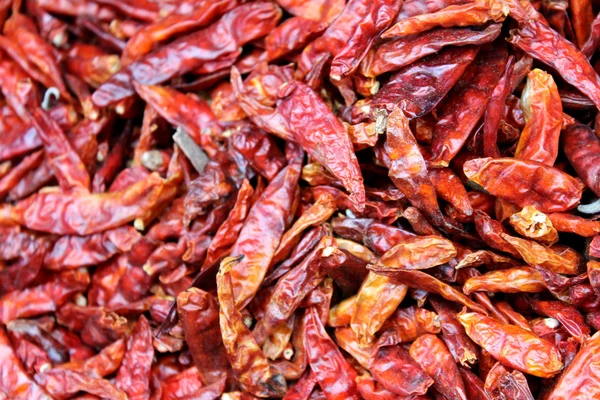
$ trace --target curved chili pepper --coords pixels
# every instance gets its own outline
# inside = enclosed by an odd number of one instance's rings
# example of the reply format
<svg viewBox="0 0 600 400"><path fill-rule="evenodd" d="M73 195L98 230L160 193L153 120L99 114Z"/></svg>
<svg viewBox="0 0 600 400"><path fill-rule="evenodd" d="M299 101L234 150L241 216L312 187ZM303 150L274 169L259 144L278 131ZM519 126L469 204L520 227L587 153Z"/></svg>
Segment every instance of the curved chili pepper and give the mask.
<svg viewBox="0 0 600 400"><path fill-rule="evenodd" d="M469 313L463 312L458 315L458 319L465 328L468 335L475 342L504 364L524 372L541 377L551 377L558 373L563 367L558 349L549 342L539 338L530 332L518 327L502 323L492 318L476 313Z"/></svg>
<svg viewBox="0 0 600 400"><path fill-rule="evenodd" d="M360 212L364 209L365 195L362 176L353 149L346 131L343 125L314 91L304 84L298 83L290 83L282 88L284 99L278 104L277 109L288 123L289 127L293 133L295 138L305 151L343 183L344 187L350 192L350 198Z"/></svg>
<svg viewBox="0 0 600 400"><path fill-rule="evenodd" d="M530 205L536 206L541 212L561 212L575 207L581 198L582 192L582 184L576 179L561 171L534 161L525 161L506 158L495 159L489 158L481 158L468 161L464 164L463 169L468 179L479 185L489 193L503 199L523 207Z"/></svg>

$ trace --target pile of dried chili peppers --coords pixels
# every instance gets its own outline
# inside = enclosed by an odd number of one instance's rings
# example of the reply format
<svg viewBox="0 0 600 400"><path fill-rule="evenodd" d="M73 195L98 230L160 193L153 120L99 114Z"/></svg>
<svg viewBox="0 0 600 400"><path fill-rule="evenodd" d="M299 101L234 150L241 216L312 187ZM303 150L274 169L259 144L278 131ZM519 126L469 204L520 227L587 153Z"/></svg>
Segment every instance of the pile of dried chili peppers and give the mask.
<svg viewBox="0 0 600 400"><path fill-rule="evenodd" d="M600 0L0 0L0 399L287 399L600 400L600 54Z"/></svg>

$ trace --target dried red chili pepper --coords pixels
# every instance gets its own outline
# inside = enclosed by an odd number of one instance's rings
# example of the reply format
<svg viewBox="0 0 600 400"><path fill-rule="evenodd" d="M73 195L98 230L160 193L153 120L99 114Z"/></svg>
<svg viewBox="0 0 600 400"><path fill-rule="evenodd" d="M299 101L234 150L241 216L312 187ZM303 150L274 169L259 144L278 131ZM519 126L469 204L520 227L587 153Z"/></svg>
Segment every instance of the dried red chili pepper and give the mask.
<svg viewBox="0 0 600 400"><path fill-rule="evenodd" d="M420 367L402 347L396 345L394 346L383 346L378 348L373 358L369 369L377 381L388 390L402 396L423 395L434 382Z"/></svg>
<svg viewBox="0 0 600 400"><path fill-rule="evenodd" d="M434 133L432 145L432 157L430 162L434 167L448 166L450 161L456 156L480 118L484 115L490 97L495 87L502 76L508 56L505 48L493 47L487 50L479 52L474 62L467 67L466 71L448 95L450 100L446 102L441 111Z"/></svg>
<svg viewBox="0 0 600 400"><path fill-rule="evenodd" d="M460 374L457 366L454 362L451 354L448 349L441 340L434 335L427 334L420 337L411 344L409 352L412 357L434 381L433 386L438 392L443 393L445 398L452 399L466 399L466 391Z"/></svg>
<svg viewBox="0 0 600 400"><path fill-rule="evenodd" d="M445 49L436 54L424 58L404 67L396 73L390 79L373 98L372 107L384 107L391 112L398 104L408 118L415 118L426 114L436 107L436 106L456 83L470 63L474 60L478 49L470 45L463 48L455 49Z"/></svg>
<svg viewBox="0 0 600 400"><path fill-rule="evenodd" d="M499 322L492 318L475 313L463 313L458 314L458 319L465 328L467 333L472 340L481 346L504 364L535 376L550 377L559 372L563 367L558 349L548 342L521 328Z"/></svg>
<svg viewBox="0 0 600 400"><path fill-rule="evenodd" d="M567 82L573 85L590 98L600 108L600 99L597 94L600 84L600 80L587 59L576 47L543 23L530 18L507 40L533 57L555 68ZM570 63L563 63L564 59L569 59Z"/></svg>
<svg viewBox="0 0 600 400"><path fill-rule="evenodd" d="M493 195L523 207L533 205L543 212L561 212L575 207L581 198L582 192L582 185L579 181L565 173L537 162L531 161L526 161L504 158L497 159L487 158L468 160L464 165L464 171L468 178Z"/></svg>
<svg viewBox="0 0 600 400"><path fill-rule="evenodd" d="M343 126L317 94L307 86L299 83L292 83L287 85L282 89L284 98L278 105L277 110L287 122L296 139L308 154L325 167L338 179L342 182L344 186L350 193L350 198L360 212L364 209L365 195L362 175L348 136Z"/></svg>
<svg viewBox="0 0 600 400"><path fill-rule="evenodd" d="M227 258L221 264L221 268L217 277L218 293L220 309L220 326L226 353L239 382L245 390L266 397L274 396L278 397L283 395L288 387L282 375L275 374L273 369L257 344L248 328L243 322L241 313L236 309L235 302L233 281L231 275L231 271L240 262L239 258Z"/></svg>
<svg viewBox="0 0 600 400"><path fill-rule="evenodd" d="M389 161L387 166L389 170L388 174L396 186L407 198L413 205L422 211L437 225L443 225L443 218L436 196L434 187L429 178L426 163L410 130L408 122L401 109L397 108L388 116L386 141L383 149Z"/></svg>

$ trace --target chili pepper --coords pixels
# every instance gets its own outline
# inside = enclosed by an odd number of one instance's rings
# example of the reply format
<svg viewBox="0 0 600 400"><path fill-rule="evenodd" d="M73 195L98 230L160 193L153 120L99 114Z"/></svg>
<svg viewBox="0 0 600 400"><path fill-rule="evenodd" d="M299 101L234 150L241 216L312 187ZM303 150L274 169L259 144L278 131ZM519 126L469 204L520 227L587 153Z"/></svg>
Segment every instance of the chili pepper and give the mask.
<svg viewBox="0 0 600 400"><path fill-rule="evenodd" d="M402 347L396 345L379 347L371 362L370 370L376 380L388 390L402 396L421 395L425 394L430 386L435 382L420 367Z"/></svg>
<svg viewBox="0 0 600 400"><path fill-rule="evenodd" d="M272 181L256 203L251 208L237 240L231 250L231 254L246 256L243 260L232 269L232 280L236 294L236 304L247 304L255 294L266 272L284 231L286 223L291 213L290 209L296 185L300 174L301 154L296 147L290 164L278 174L276 178ZM267 243L261 233L265 229L269 230L269 239ZM256 243L261 243L261 252L256 247Z"/></svg>
<svg viewBox="0 0 600 400"><path fill-rule="evenodd" d="M384 73L393 71L409 65L422 58L431 54L439 53L445 46L456 46L479 45L493 41L500 33L500 24L491 24L482 31L478 31L465 28L452 28L448 29L440 28L392 40L381 44L375 49L370 50L360 66L360 73L368 77L375 77Z"/></svg>
<svg viewBox="0 0 600 400"><path fill-rule="evenodd" d="M323 21L329 23L333 21L342 11L346 3L342 0L334 0L330 1L318 0L278 0L277 3L288 12L293 15L299 16L308 19L318 21Z"/></svg>
<svg viewBox="0 0 600 400"><path fill-rule="evenodd" d="M89 283L89 273L76 270L62 272L53 279L45 283L24 289L12 291L4 295L0 299L0 316L3 323L6 323L17 318L30 317L39 315L55 310L75 295L84 291Z"/></svg>
<svg viewBox="0 0 600 400"><path fill-rule="evenodd" d="M427 114L442 100L459 79L469 64L474 60L478 49L470 45L457 49L444 49L437 54L430 55L402 68L396 73L390 79L373 98L372 107L382 107L391 112L398 102L407 117L414 118Z"/></svg>
<svg viewBox="0 0 600 400"><path fill-rule="evenodd" d="M422 288L428 291L439 294L448 300L457 302L475 311L485 314L488 314L482 307L475 303L452 287L423 272L416 270L402 270L397 267L391 266L384 264L376 264L368 267L374 272L388 276L410 287Z"/></svg>
<svg viewBox="0 0 600 400"><path fill-rule="evenodd" d="M264 397L271 396L282 396L287 388L285 380L282 375L276 375L242 319L240 312L236 309L235 302L233 281L231 275L231 271L240 262L239 258L227 258L221 262L221 268L217 277L218 290L220 309L220 324L223 341L228 358L237 377L243 388L251 393L259 394Z"/></svg>
<svg viewBox="0 0 600 400"><path fill-rule="evenodd" d="M563 137L563 147L568 158L571 164L585 183L597 196L600 192L600 186L597 179L596 166L596 149L600 149L600 141L587 126L576 124L568 127L565 131Z"/></svg>
<svg viewBox="0 0 600 400"><path fill-rule="evenodd" d="M322 265L326 259L332 256L337 249L331 237L325 236L319 242L310 253L305 257L303 261L280 279L276 285L274 291L266 308L264 315L257 324L253 332L255 339L259 345L262 345L275 328L292 316L299 304L309 292L316 288L324 278L325 271Z"/></svg>
<svg viewBox="0 0 600 400"><path fill-rule="evenodd" d="M495 159L483 158L467 161L464 165L464 171L469 179L480 186L493 195L523 207L530 205L536 206L542 212L561 212L574 207L581 199L582 186L580 182L568 175L558 170L533 161L524 161L505 158ZM526 191L528 195L523 195Z"/></svg>
<svg viewBox="0 0 600 400"><path fill-rule="evenodd" d="M492 47L488 50L479 52L474 62L467 67L464 74L448 95L451 100L446 102L441 111L433 136L431 165L435 167L448 166L450 161L454 158L465 142L477 122L484 114L491 95L498 82L501 78L508 58L505 48Z"/></svg>
<svg viewBox="0 0 600 400"><path fill-rule="evenodd" d="M533 300L531 304L534 311L539 314L554 318L559 321L574 338L581 343L586 341L590 333L590 329L586 325L583 317L574 307L563 304L560 302L549 301Z"/></svg>
<svg viewBox="0 0 600 400"><path fill-rule="evenodd" d="M307 44L318 37L328 26L327 22L298 16L291 18L284 22L272 31L265 39L265 45L267 52L267 56L269 60L275 60L288 55L293 52L303 48Z"/></svg>
<svg viewBox="0 0 600 400"><path fill-rule="evenodd" d="M85 45L78 43L69 51L67 62L67 68L70 73L77 76L88 84L93 87L98 87L112 75L118 71L121 67L120 58L116 55L112 55L107 53L100 48L95 46Z"/></svg>
<svg viewBox="0 0 600 400"><path fill-rule="evenodd" d="M548 399L558 400L572 398L571 396L593 397L597 389L597 380L592 378L592 372L593 366L592 361L600 335L595 334L577 354L569 366L560 377L556 385L550 393Z"/></svg>
<svg viewBox="0 0 600 400"><path fill-rule="evenodd" d="M350 0L350 4L347 5L347 9L354 7L356 2L356 13L360 14L361 20L357 22L356 26L347 41L342 48L337 51L331 62L330 76L332 80L339 80L353 73L357 68L378 36L391 25L401 6L401 2L386 0L379 0L371 2L366 2L358 0ZM358 4L362 3L362 7Z"/></svg>
<svg viewBox="0 0 600 400"><path fill-rule="evenodd" d="M13 211L14 218L32 229L64 234L75 234L84 235L103 231L133 220L152 205L162 187L162 180L156 175L149 175L147 179L139 182L125 190L111 194L95 194L75 193L67 194L50 192L36 195L18 204ZM95 218L86 217L89 207L94 207L104 211L96 214ZM54 210L53 215L49 218L43 217L45 208L51 203ZM118 213L111 211L118 209Z"/></svg>
<svg viewBox="0 0 600 400"><path fill-rule="evenodd" d="M346 132L342 124L331 112L324 102L308 86L298 83L286 85L283 91L284 99L280 102L277 108L294 134L295 138L312 157L331 172L335 177L341 181L350 193L350 198L360 212L364 209L365 196L362 176L359 169L357 160ZM310 133L318 131L319 136Z"/></svg>
<svg viewBox="0 0 600 400"><path fill-rule="evenodd" d="M351 326L361 344L365 345L372 342L375 335L384 323L402 301L406 294L407 290L406 286L393 281L387 277L374 274L371 271L361 286L356 299L356 305L351 320Z"/></svg>
<svg viewBox="0 0 600 400"><path fill-rule="evenodd" d="M431 297L429 301L438 315L439 322L442 332L442 339L455 361L466 367L477 362L478 355L478 351L474 344L466 334L464 329L456 317L456 313L451 304L437 298Z"/></svg>
<svg viewBox="0 0 600 400"><path fill-rule="evenodd" d="M552 245L558 241L558 232L553 226L551 220L544 214L535 209L535 207L527 206L522 209L519 213L513 214L510 218L509 222L518 233L525 237L536 240L547 245Z"/></svg>
<svg viewBox="0 0 600 400"><path fill-rule="evenodd" d="M386 141L383 150L389 160L388 165L390 178L413 205L421 210L437 225L443 224L443 217L439 208L435 191L427 172L427 167L409 127L408 122L401 109L396 109L388 116Z"/></svg>
<svg viewBox="0 0 600 400"><path fill-rule="evenodd" d="M587 59L575 46L559 35L546 25L533 19L530 19L523 23L522 27L511 35L508 41L533 57L555 68L567 82L578 88L581 92L585 94L599 107L600 101L596 93L597 89L600 85L600 80ZM559 61L569 58L572 61L566 64ZM553 57L548 57L548 50L552 51Z"/></svg>
<svg viewBox="0 0 600 400"><path fill-rule="evenodd" d="M551 166L555 163L558 152L558 145L562 122L562 110L558 90L551 76L540 70L534 69L528 75L528 79L521 98L521 103L526 123L515 152L515 158L519 159L536 161Z"/></svg>
<svg viewBox="0 0 600 400"><path fill-rule="evenodd" d="M422 308L413 306L406 308L398 308L384 323L381 329L382 333L377 342L377 346L384 343L388 344L407 343L426 333L436 334L440 332L440 321L437 314Z"/></svg>
<svg viewBox="0 0 600 400"><path fill-rule="evenodd" d="M493 1L483 0L468 4L462 5L452 5L435 12L419 15L404 19L398 22L388 30L382 34L382 38L389 38L397 36L403 36L418 33L440 26L445 28L459 26L482 25L489 21L502 22L508 13L506 7L501 4Z"/></svg>
<svg viewBox="0 0 600 400"><path fill-rule="evenodd" d="M533 268L527 267L512 268L489 272L479 276L469 278L463 286L463 292L467 295L475 291L514 293L528 292L532 293L544 291L546 286L540 273Z"/></svg>
<svg viewBox="0 0 600 400"><path fill-rule="evenodd" d="M465 328L466 332L473 341L488 351L497 359L506 365L535 376L550 377L559 372L563 367L558 349L548 342L521 328L499 322L492 318L476 313L467 313L463 312L458 315L458 319Z"/></svg>
<svg viewBox="0 0 600 400"><path fill-rule="evenodd" d="M231 137L231 146L244 156L254 170L263 176L270 182L285 165L285 158L283 154L277 146L272 136L257 130L249 129L247 130L240 130Z"/></svg>
<svg viewBox="0 0 600 400"><path fill-rule="evenodd" d="M501 234L502 238L512 245L520 254L524 261L533 267L538 266L553 272L571 274L576 274L579 269L582 260L577 253L568 248L555 248L556 250L541 245L536 242L518 238L505 234Z"/></svg>
<svg viewBox="0 0 600 400"><path fill-rule="evenodd" d="M433 386L439 393L444 393L444 397L451 399L466 399L466 393L464 385L457 366L453 361L452 356L443 342L434 335L427 334L420 337L411 344L409 352L411 356L433 380Z"/></svg>
<svg viewBox="0 0 600 400"><path fill-rule="evenodd" d="M227 13L218 21L206 28L169 44L158 50L143 57L115 74L107 81L99 87L92 97L95 104L100 107L111 105L128 98L134 94L131 78L143 85L155 85L163 82L175 76L184 74L220 56L226 56L235 51L241 45L256 38L263 36L273 29L281 16L281 10L271 3L265 2L258 2L238 7ZM240 23L242 15L245 23ZM214 41L219 40L218 47ZM226 45L221 40L227 40ZM164 62L169 59L168 65Z"/></svg>

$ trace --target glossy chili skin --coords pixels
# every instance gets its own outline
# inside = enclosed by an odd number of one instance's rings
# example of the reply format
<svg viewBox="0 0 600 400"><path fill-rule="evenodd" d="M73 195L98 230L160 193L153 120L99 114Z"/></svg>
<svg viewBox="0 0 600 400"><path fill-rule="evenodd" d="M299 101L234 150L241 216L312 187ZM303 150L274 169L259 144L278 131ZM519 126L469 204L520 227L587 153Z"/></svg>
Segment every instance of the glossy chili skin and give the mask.
<svg viewBox="0 0 600 400"><path fill-rule="evenodd" d="M435 167L448 166L450 161L454 158L468 137L478 120L483 116L490 97L494 88L502 76L507 59L507 53L505 48L493 47L486 51L480 51L475 60L467 69L464 74L449 94L451 100L445 103L435 129L432 145L432 156L430 163Z"/></svg>
<svg viewBox="0 0 600 400"><path fill-rule="evenodd" d="M428 175L427 166L409 126L408 121L401 109L397 108L388 116L386 141L384 147L384 151L389 161L389 170L388 174L396 186L414 206L422 210L435 224L441 225L443 220L433 185Z"/></svg>
<svg viewBox="0 0 600 400"><path fill-rule="evenodd" d="M100 107L115 104L120 101L127 99L134 94L131 79L146 85L161 83L173 77L195 69L220 56L225 57L236 51L239 45L270 32L278 21L281 15L281 10L271 3L258 2L235 8L209 27L182 38L158 50L143 57L117 73L99 87L92 97L95 104ZM217 46L216 39L220 42Z"/></svg>
<svg viewBox="0 0 600 400"><path fill-rule="evenodd" d="M500 25L493 24L480 31L464 28L442 29L435 29L418 34L400 38L383 43L374 50L370 51L361 64L360 72L367 77L375 77L384 73L396 70L411 64L420 59L432 54L439 53L445 46L461 46L485 44L494 40L500 34Z"/></svg>
<svg viewBox="0 0 600 400"><path fill-rule="evenodd" d="M535 58L553 67L559 72L563 79L577 88L591 99L597 107L600 107L600 99L597 94L600 86L600 80L587 59L574 45L558 34L542 22L530 19L510 37L508 41ZM578 72L574 74L574 69L569 67L574 64L578 66ZM548 57L549 53L555 56Z"/></svg>
<svg viewBox="0 0 600 400"><path fill-rule="evenodd" d="M551 377L560 371L563 367L558 349L548 342L521 328L515 326L502 323L492 318L475 313L460 313L458 318L471 339L488 351L496 358L500 360L505 364L536 376L545 377Z"/></svg>
<svg viewBox="0 0 600 400"><path fill-rule="evenodd" d="M462 48L444 49L438 53L423 58L398 70L373 98L372 106L384 108L391 112L398 103L407 117L412 119L425 114L433 109L456 83L462 75L469 64L474 60L478 49L469 45Z"/></svg>
<svg viewBox="0 0 600 400"><path fill-rule="evenodd" d="M491 194L520 206L535 205L541 212L559 212L571 209L576 206L582 196L582 184L572 177L558 170L533 161L523 161L505 158L496 159L488 158L469 160L464 165L464 171L468 178Z"/></svg>
<svg viewBox="0 0 600 400"><path fill-rule="evenodd" d="M324 166L337 178L341 181L350 194L352 200L360 211L364 208L365 196L363 178L358 166L357 160L345 128L316 93L307 86L299 83L289 84L282 88L284 97L282 101L278 104L277 109L286 120L296 139L303 149Z"/></svg>
<svg viewBox="0 0 600 400"><path fill-rule="evenodd" d="M580 124L576 124L568 127L561 136L564 150L570 163L577 172L578 176L583 180L587 187L597 195L600 193L600 181L598 177L598 152L600 149L600 139L595 135L593 131L586 126Z"/></svg>

